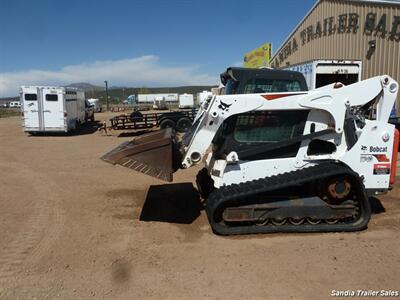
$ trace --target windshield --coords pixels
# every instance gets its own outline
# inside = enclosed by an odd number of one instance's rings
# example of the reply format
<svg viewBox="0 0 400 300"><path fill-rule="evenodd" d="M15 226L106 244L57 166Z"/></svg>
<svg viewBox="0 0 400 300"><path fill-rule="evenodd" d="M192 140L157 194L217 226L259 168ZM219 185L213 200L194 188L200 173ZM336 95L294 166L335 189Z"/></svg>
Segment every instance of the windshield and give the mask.
<svg viewBox="0 0 400 300"><path fill-rule="evenodd" d="M273 79L266 79L261 78L257 79L252 79L246 82L243 91L244 94L262 93L279 92L292 92L301 91L301 86L299 81L295 80Z"/></svg>
<svg viewBox="0 0 400 300"><path fill-rule="evenodd" d="M230 78L231 79L228 79L225 86L225 90L224 94L227 95L236 94L236 90L239 82L234 80Z"/></svg>

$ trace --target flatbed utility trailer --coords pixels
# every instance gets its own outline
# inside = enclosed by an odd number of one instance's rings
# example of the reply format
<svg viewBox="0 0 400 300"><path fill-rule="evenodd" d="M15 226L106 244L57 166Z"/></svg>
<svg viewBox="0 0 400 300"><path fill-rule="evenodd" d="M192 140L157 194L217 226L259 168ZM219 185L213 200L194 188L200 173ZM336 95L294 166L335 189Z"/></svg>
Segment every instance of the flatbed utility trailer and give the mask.
<svg viewBox="0 0 400 300"><path fill-rule="evenodd" d="M158 127L161 129L169 128L173 128L180 132L185 132L191 125L196 115L197 111L195 109L191 110L171 111L166 112L154 113L142 113L138 111L135 111L129 115L122 115L116 116L110 119L111 127L115 130L138 129L148 129Z"/></svg>

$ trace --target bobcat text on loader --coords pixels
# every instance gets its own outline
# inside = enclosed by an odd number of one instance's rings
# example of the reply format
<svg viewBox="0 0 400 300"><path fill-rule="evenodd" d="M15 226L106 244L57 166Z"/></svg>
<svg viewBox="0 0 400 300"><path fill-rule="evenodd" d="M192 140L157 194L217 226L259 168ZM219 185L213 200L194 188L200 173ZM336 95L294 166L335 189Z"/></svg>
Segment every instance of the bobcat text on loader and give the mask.
<svg viewBox="0 0 400 300"><path fill-rule="evenodd" d="M366 229L371 213L368 196L386 192L394 182L399 132L388 121L398 90L398 83L387 75L375 77L346 86L333 84L309 91L214 96L203 103L190 130L181 137L169 129L148 134L124 143L101 158L109 163L121 165L166 181L172 181L172 174L180 168L187 168L205 161L205 167L197 176L198 189L205 201L205 207L213 232L224 235L277 232L307 232L352 231Z"/></svg>

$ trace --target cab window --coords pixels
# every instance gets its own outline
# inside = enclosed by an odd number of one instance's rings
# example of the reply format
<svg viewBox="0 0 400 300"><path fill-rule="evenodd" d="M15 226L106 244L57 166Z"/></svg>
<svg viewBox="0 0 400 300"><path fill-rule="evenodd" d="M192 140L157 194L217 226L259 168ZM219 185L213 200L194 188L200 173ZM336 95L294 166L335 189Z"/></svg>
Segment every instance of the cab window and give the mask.
<svg viewBox="0 0 400 300"><path fill-rule="evenodd" d="M226 83L224 91L224 94L227 95L236 94L236 91L238 86L238 82L233 80L234 79L229 79Z"/></svg>
<svg viewBox="0 0 400 300"><path fill-rule="evenodd" d="M234 137L236 141L250 143L256 142L271 143L288 140L303 134L305 123L309 112L305 110L303 111L262 111L242 114L237 117L234 132Z"/></svg>
<svg viewBox="0 0 400 300"><path fill-rule="evenodd" d="M301 86L299 81L295 80L271 79L267 79L260 78L256 79L251 79L247 81L244 87L244 94L260 93L281 92L292 92L301 91Z"/></svg>

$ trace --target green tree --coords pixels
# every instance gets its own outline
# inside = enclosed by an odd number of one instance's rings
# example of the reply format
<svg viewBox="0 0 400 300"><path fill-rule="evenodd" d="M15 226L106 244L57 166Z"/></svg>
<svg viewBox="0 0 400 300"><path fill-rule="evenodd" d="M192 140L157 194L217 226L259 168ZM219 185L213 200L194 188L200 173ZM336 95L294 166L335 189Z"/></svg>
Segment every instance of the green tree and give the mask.
<svg viewBox="0 0 400 300"><path fill-rule="evenodd" d="M149 94L150 92L150 90L149 89L145 87L141 87L138 92L138 94Z"/></svg>

